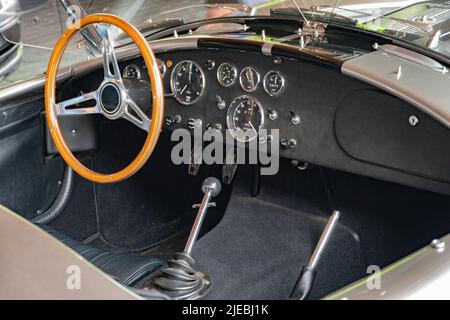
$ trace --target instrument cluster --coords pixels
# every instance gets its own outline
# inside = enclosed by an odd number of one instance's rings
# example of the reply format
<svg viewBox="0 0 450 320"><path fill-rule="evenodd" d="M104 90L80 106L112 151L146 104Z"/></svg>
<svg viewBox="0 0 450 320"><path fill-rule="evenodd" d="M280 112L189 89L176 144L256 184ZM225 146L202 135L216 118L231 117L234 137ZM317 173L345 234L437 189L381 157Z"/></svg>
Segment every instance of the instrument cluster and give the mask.
<svg viewBox="0 0 450 320"><path fill-rule="evenodd" d="M262 84L264 91L270 96L274 97L280 95L284 89L285 85L285 79L281 73L273 70L268 72L262 77L256 68L248 65L239 71L233 63L227 62L223 62L217 68L216 76L218 82L223 88L228 88L238 83L244 92L250 93L255 91ZM185 60L176 64L172 71L170 79L170 85L172 92L179 103L183 105L191 105L196 103L202 95L205 88L205 75L201 65L196 62L189 60ZM212 62L209 62L208 69L213 68Z"/></svg>
<svg viewBox="0 0 450 320"><path fill-rule="evenodd" d="M169 80L170 84L171 96L182 106L190 106L199 102L205 91L207 84L205 72L215 72L215 77L220 87L242 90L242 94L237 93L228 104L221 98L222 92L215 93L217 98L217 106L219 110L227 108L225 123L236 141L248 142L258 138L260 132L264 127L266 110L271 121L277 118L276 111L268 107L264 108L258 99L251 95L259 88L263 89L266 95L270 97L279 97L285 89L286 81L281 72L276 70L271 70L261 74L255 67L247 65L239 69L233 62L223 62L216 67L215 62L209 60L204 64L189 60L183 60L176 63L171 60L164 61L158 60L163 78L167 69L171 68ZM140 79L143 72L136 65L132 64L125 67L123 77L128 78L135 78ZM165 120L167 125L180 122L174 119ZM192 127L195 121L188 122L188 127Z"/></svg>

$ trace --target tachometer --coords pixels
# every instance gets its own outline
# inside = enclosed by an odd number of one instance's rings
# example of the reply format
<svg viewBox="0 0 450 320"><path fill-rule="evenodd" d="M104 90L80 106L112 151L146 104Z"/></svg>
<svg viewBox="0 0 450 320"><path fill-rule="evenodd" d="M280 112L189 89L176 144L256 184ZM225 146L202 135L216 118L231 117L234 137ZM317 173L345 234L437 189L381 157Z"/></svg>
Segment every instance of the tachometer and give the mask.
<svg viewBox="0 0 450 320"><path fill-rule="evenodd" d="M230 63L225 62L225 63L220 64L217 71L217 78L219 83L224 87L229 87L235 83L236 82L238 73L236 67Z"/></svg>
<svg viewBox="0 0 450 320"><path fill-rule="evenodd" d="M237 98L231 103L227 113L227 125L231 135L239 142L248 142L253 140L258 137L260 131L263 127L264 123L264 111L259 101L252 97L244 95Z"/></svg>
<svg viewBox="0 0 450 320"><path fill-rule="evenodd" d="M195 62L186 60L178 63L174 68L172 72L170 82L172 91L174 94L178 102L185 105L189 105L193 104L198 101L202 94L205 86L205 77L200 65Z"/></svg>

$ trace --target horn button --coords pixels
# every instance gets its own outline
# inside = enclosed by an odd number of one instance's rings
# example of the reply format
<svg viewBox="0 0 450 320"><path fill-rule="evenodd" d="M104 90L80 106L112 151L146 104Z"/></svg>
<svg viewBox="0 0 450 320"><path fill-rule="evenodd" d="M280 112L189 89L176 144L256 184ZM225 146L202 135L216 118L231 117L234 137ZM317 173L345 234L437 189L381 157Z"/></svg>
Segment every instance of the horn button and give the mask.
<svg viewBox="0 0 450 320"><path fill-rule="evenodd" d="M115 84L111 83L106 83L101 90L100 95L100 103L102 108L106 113L111 115L116 113L119 109L121 104L121 96L120 89Z"/></svg>

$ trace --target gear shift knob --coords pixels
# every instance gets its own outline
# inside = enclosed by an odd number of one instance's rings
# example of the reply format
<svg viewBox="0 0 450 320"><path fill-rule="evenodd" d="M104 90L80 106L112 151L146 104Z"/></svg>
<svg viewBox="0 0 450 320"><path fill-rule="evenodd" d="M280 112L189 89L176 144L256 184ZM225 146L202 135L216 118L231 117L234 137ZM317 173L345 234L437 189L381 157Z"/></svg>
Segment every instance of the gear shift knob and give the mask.
<svg viewBox="0 0 450 320"><path fill-rule="evenodd" d="M216 197L221 191L221 183L217 178L213 177L207 177L202 184L202 191L205 195L206 194L209 192L211 193L211 197Z"/></svg>

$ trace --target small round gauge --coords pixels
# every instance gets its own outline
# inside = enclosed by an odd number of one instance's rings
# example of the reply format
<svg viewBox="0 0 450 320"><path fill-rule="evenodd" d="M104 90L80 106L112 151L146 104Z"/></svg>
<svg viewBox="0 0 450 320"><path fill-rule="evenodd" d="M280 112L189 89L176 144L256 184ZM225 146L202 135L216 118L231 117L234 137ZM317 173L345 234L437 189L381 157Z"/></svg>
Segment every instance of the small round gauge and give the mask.
<svg viewBox="0 0 450 320"><path fill-rule="evenodd" d="M202 94L205 86L205 77L200 65L195 62L186 60L178 63L174 68L171 75L170 83L172 91L174 94L177 101L184 105L189 105L193 104L198 101Z"/></svg>
<svg viewBox="0 0 450 320"><path fill-rule="evenodd" d="M157 59L157 64L162 77L163 79L165 75L167 70L166 66L164 62L165 61L163 61L159 59Z"/></svg>
<svg viewBox="0 0 450 320"><path fill-rule="evenodd" d="M236 67L230 63L225 62L225 63L220 64L217 71L217 78L219 83L224 87L229 87L235 83L237 79L238 73Z"/></svg>
<svg viewBox="0 0 450 320"><path fill-rule="evenodd" d="M140 80L141 78L141 72L138 66L134 65L135 64L131 64L126 66L123 72L123 78L134 79Z"/></svg>
<svg viewBox="0 0 450 320"><path fill-rule="evenodd" d="M263 128L264 122L264 111L259 101L252 97L244 95L237 98L231 103L227 113L227 125L230 133L238 142L248 142L257 138L261 129Z"/></svg>
<svg viewBox="0 0 450 320"><path fill-rule="evenodd" d="M240 84L243 90L247 92L252 92L256 90L258 85L260 81L260 76L258 72L252 67L246 67L241 71L240 76Z"/></svg>
<svg viewBox="0 0 450 320"><path fill-rule="evenodd" d="M285 84L285 80L281 73L277 71L269 71L265 76L263 81L263 85L264 89L268 95L272 96L276 96L280 94L284 88Z"/></svg>

